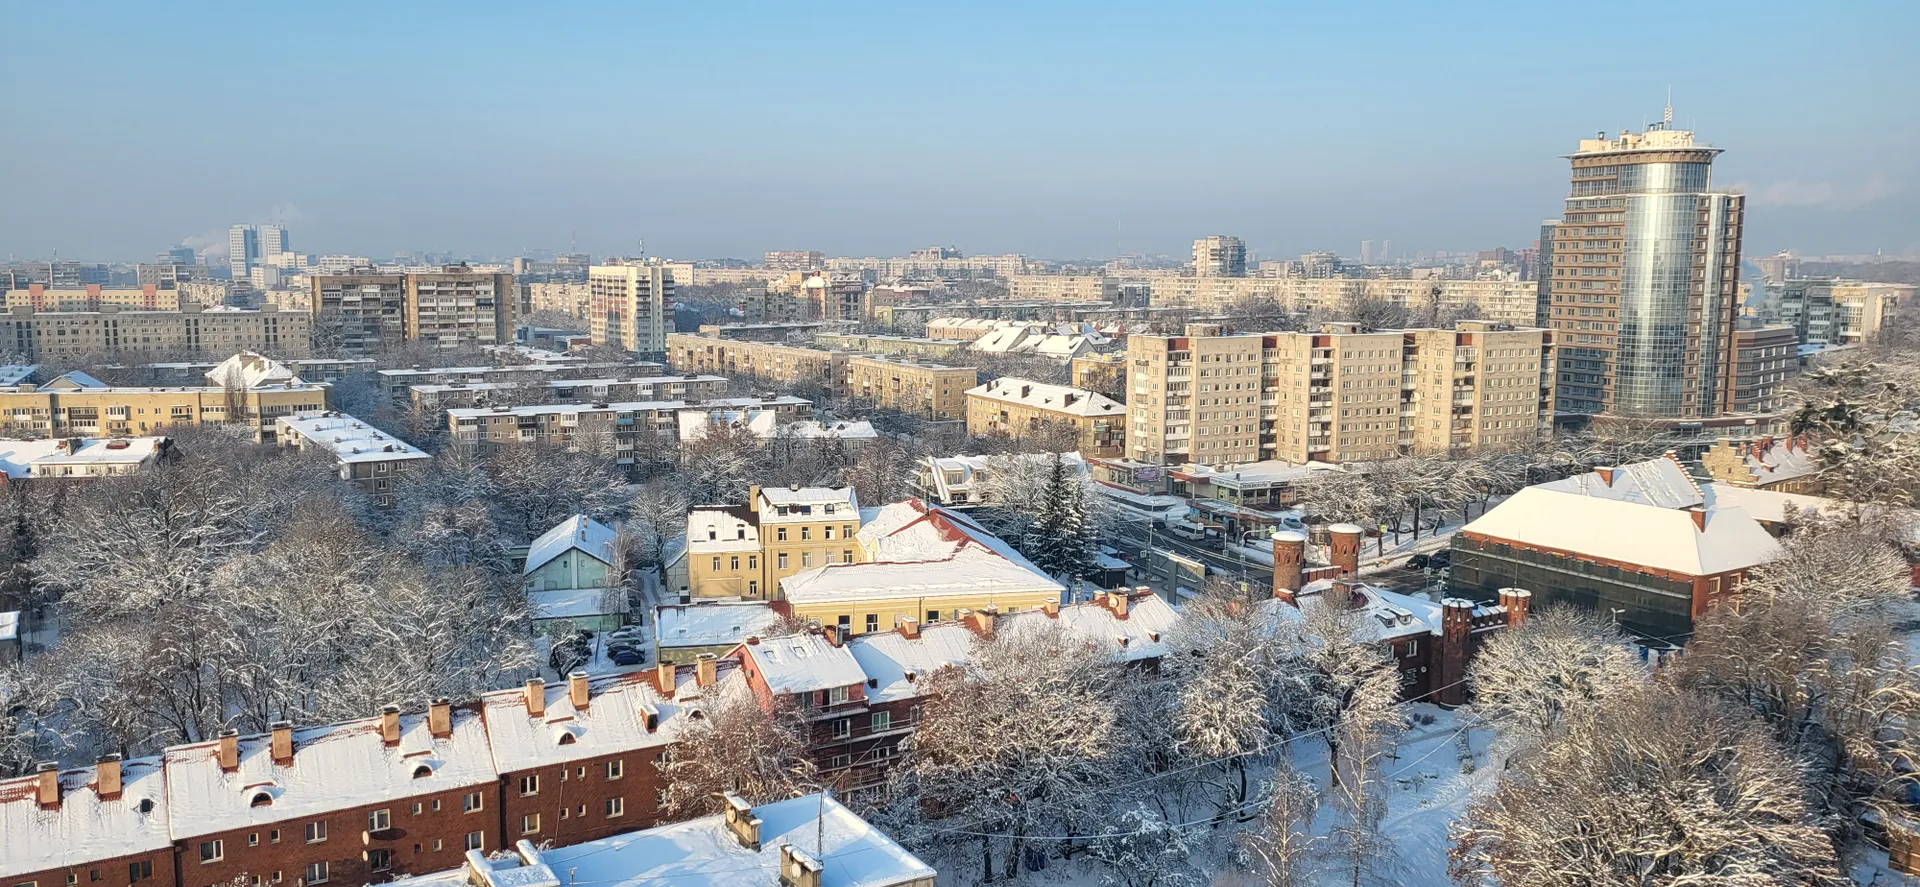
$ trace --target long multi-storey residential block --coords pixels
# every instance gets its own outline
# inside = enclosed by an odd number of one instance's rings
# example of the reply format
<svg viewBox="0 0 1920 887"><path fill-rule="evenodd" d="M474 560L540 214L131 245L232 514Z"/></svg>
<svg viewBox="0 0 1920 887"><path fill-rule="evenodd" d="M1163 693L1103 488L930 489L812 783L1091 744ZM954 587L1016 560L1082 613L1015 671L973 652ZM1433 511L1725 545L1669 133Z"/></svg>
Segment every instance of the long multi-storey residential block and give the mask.
<svg viewBox="0 0 1920 887"><path fill-rule="evenodd" d="M389 402L400 406L412 401L411 387L421 385L541 384L548 381L629 372L639 375L651 375L665 369L662 364L642 361L568 364L521 364L501 366L417 367L406 369L379 370L375 374L380 391Z"/></svg>
<svg viewBox="0 0 1920 887"><path fill-rule="evenodd" d="M1800 344L1824 347L1860 344L1873 341L1891 318L1903 307L1912 302L1916 289L1914 284L1878 283L1828 278L1794 278L1769 284L1764 316L1771 322L1789 326L1795 331Z"/></svg>
<svg viewBox="0 0 1920 887"><path fill-rule="evenodd" d="M408 339L428 343L447 349L512 343L517 292L512 274L474 270L464 265L448 265L438 272L405 274L405 323Z"/></svg>
<svg viewBox="0 0 1920 887"><path fill-rule="evenodd" d="M514 382L492 382L413 385L410 389L413 408L423 411L433 411L517 400L557 404L628 402L663 400L683 400L694 402L726 396L730 380L720 376L689 374L685 375L620 378L530 379Z"/></svg>
<svg viewBox="0 0 1920 887"><path fill-rule="evenodd" d="M9 310L24 306L37 312L60 311L80 311L97 312L107 308L147 311L174 311L180 309L181 301L174 285L163 285L158 280L135 288L118 288L90 285L76 288L50 287L43 284L30 284L24 288L7 290L4 294L4 307Z"/></svg>
<svg viewBox="0 0 1920 887"><path fill-rule="evenodd" d="M277 419L277 437L281 444L303 450L313 448L330 453L343 480L350 481L363 490L383 508L394 505L394 484L401 473L432 458L429 454L350 415L330 411L282 416Z"/></svg>
<svg viewBox="0 0 1920 887"><path fill-rule="evenodd" d="M848 355L844 352L823 350L796 345L711 338L688 334L669 334L667 338L667 363L675 371L739 375L785 383L811 382L833 387L844 383Z"/></svg>
<svg viewBox="0 0 1920 887"><path fill-rule="evenodd" d="M589 310L589 331L594 344L648 354L665 351L676 283L671 268L655 260L590 266L588 274Z"/></svg>
<svg viewBox="0 0 1920 887"><path fill-rule="evenodd" d="M252 388L209 386L166 388L109 386L69 387L57 380L47 385L19 385L0 389L0 414L13 432L39 437L66 436L122 436L141 435L174 425L212 423L245 423L262 443L276 442L278 417L327 409L327 387L302 383Z"/></svg>
<svg viewBox="0 0 1920 887"><path fill-rule="evenodd" d="M1337 315L1345 306L1362 301L1384 302L1405 308L1417 317L1476 309L1487 319L1519 325L1534 326L1538 302L1538 284L1529 281L1424 279L1362 279L1294 277L1157 277L1149 278L1150 298L1153 306L1179 306L1217 312L1247 298L1270 299L1285 308L1302 313L1316 309Z"/></svg>
<svg viewBox="0 0 1920 887"><path fill-rule="evenodd" d="M1018 438L1056 429L1072 429L1078 451L1085 457L1119 457L1125 449L1126 406L1097 392L1012 377L1001 377L966 392L968 433L975 435L999 433Z"/></svg>
<svg viewBox="0 0 1920 887"><path fill-rule="evenodd" d="M316 344L324 348L336 348L351 354L366 354L401 345L408 339L406 323L406 280L403 274L369 273L317 274L310 277L311 297L309 303L312 329Z"/></svg>
<svg viewBox="0 0 1920 887"><path fill-rule="evenodd" d="M205 353L210 355L252 350L297 357L309 353L309 321L303 314L273 310L205 309L197 304L189 304L180 310L125 310L108 305L99 311L36 311L24 305L0 314L0 346L33 361L61 358Z"/></svg>
<svg viewBox="0 0 1920 887"><path fill-rule="evenodd" d="M1484 321L1461 321L1454 330L1363 331L1353 324L1331 324L1319 333L1224 334L1218 325L1190 325L1187 336L1131 336L1128 345L1128 458L1146 462L1218 465L1276 459L1291 462L1372 460L1410 452L1444 453L1521 444L1535 439L1549 428L1553 411L1553 334L1539 329L1512 330Z"/></svg>
<svg viewBox="0 0 1920 887"><path fill-rule="evenodd" d="M847 377L842 389L848 396L870 401L881 408L939 420L962 420L966 414L966 392L978 383L978 371L971 367L960 367L909 360L854 355L846 360Z"/></svg>
<svg viewBox="0 0 1920 887"><path fill-rule="evenodd" d="M695 405L682 400L476 408L447 409L448 424L454 443L486 452L493 448L534 442L556 446L572 447L608 445L621 465L634 465L677 438L679 427L677 414L684 410L740 409L773 411L782 423L803 420L811 415L811 401L791 396L714 398Z"/></svg>
<svg viewBox="0 0 1920 887"><path fill-rule="evenodd" d="M1045 301L1098 301L1111 302L1118 299L1120 280L1112 277L1075 275L1018 275L1008 279L1009 298L1020 300Z"/></svg>

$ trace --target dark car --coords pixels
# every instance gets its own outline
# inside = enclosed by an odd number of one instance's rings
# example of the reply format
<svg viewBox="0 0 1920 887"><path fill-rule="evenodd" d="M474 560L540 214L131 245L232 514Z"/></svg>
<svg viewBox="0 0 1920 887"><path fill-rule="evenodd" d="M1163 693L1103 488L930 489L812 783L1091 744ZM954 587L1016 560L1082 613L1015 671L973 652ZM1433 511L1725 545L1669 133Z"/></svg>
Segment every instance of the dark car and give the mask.
<svg viewBox="0 0 1920 887"><path fill-rule="evenodd" d="M1431 569L1436 570L1444 569L1450 565L1450 551L1442 550L1428 554L1417 554L1409 559L1406 566L1410 569L1421 570Z"/></svg>
<svg viewBox="0 0 1920 887"><path fill-rule="evenodd" d="M622 666L644 664L646 660L646 653L640 649L628 647L612 648L608 654L608 659L616 665Z"/></svg>

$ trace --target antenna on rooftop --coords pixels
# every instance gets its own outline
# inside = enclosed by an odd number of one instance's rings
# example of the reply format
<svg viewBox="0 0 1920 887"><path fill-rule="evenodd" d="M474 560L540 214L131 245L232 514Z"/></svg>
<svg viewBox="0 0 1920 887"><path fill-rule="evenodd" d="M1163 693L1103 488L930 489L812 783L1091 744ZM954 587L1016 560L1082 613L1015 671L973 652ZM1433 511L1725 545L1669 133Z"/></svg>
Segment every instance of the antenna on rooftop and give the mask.
<svg viewBox="0 0 1920 887"><path fill-rule="evenodd" d="M1669 128L1673 121L1672 92L1671 86L1669 84L1667 100L1664 112L1663 121Z"/></svg>

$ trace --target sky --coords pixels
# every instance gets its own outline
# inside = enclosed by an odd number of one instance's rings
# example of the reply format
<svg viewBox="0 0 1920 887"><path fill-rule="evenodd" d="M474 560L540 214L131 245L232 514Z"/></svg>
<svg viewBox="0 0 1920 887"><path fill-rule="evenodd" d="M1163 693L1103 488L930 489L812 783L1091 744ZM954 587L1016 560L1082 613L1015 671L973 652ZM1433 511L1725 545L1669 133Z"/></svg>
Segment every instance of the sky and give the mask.
<svg viewBox="0 0 1920 887"><path fill-rule="evenodd" d="M1327 249L1355 255L1362 239L1393 240L1396 251L1527 247L1566 194L1568 154L1581 138L1656 121L1671 87L1677 123L1724 150L1713 181L1750 195L1746 254L1920 252L1920 58L1911 51L1920 5L1912 0L1833 2L1398 3L986 3L264 4L43 3L0 0L0 26L12 35L0 76L0 180L6 184L0 253L101 261L140 261L173 244L221 238L229 224L283 221L297 251L383 256L405 249L499 258L535 248L682 258L756 257L768 249L819 249L833 255L886 256L929 245L1061 259L1130 253L1184 255L1196 236L1234 233L1263 258Z"/></svg>

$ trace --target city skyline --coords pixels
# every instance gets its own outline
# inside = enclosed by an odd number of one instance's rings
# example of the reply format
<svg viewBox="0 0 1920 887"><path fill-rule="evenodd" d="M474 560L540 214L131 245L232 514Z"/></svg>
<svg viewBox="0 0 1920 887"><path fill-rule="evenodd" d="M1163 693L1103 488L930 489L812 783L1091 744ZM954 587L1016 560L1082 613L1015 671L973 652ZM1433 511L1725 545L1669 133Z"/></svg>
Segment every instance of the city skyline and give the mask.
<svg viewBox="0 0 1920 887"><path fill-rule="evenodd" d="M1363 28L1324 10L1229 6L1202 16L1143 9L974 7L934 12L877 7L820 14L770 8L724 18L692 9L650 10L642 22L611 6L556 20L519 21L502 7L269 9L199 20L126 4L83 17L54 6L15 9L19 27L46 37L16 51L16 117L58 124L0 134L18 212L0 221L0 250L23 257L135 262L191 237L204 248L235 224L284 223L299 250L381 256L408 249L505 256L532 249L628 254L751 258L777 248L877 257L941 242L974 254L1018 252L1045 258L1185 254L1194 238L1221 231L1244 239L1248 254L1268 258L1391 240L1399 253L1527 245L1565 199L1565 156L1593 133L1641 129L1673 91L1678 123L1724 151L1713 185L1746 193L1751 209L1748 255L1920 250L1920 205L1909 196L1920 162L1902 147L1920 136L1920 120L1896 113L1915 80L1893 42L1916 18L1910 4L1859 2L1810 20L1789 6L1706 4L1659 11L1665 26L1726 49L1685 53L1641 38L1632 14L1578 22L1517 5L1458 12L1396 6ZM1806 46L1845 46L1849 65L1790 67L1740 61L1790 17ZM1557 57L1604 48L1620 59L1619 76L1594 86L1551 76ZM158 39L175 48L167 66L135 65ZM183 101L253 110L250 114L177 113ZM97 63L80 69L54 53L84 44ZM607 52L653 33L645 58ZM461 50L455 60L416 51L422 39Z"/></svg>

